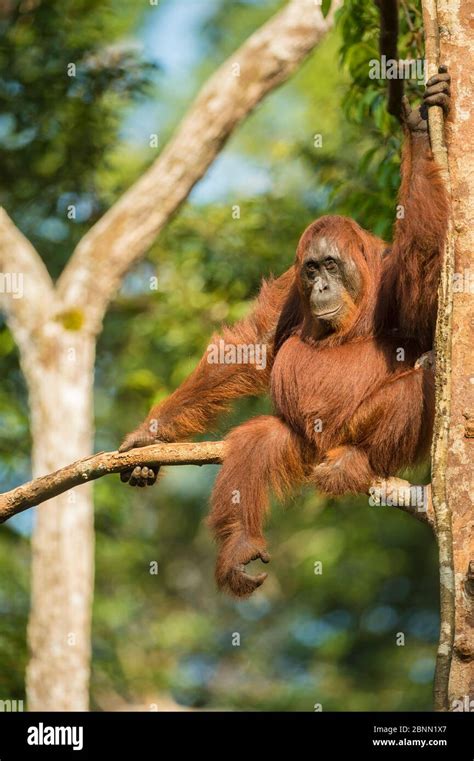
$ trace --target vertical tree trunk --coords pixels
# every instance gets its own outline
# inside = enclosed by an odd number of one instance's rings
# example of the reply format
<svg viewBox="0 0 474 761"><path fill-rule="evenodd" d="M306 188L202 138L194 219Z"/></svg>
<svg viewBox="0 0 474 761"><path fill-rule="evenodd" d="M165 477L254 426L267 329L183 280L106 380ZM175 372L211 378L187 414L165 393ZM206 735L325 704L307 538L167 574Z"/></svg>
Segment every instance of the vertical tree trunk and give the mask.
<svg viewBox="0 0 474 761"><path fill-rule="evenodd" d="M32 547L32 606L28 630L28 637L31 656L27 671L27 697L29 710L87 710L89 698L90 640L94 548L93 511L91 485L84 486L57 497L37 511ZM59 466L91 454L93 440L92 409L94 342L79 332L64 330L60 324L48 323L21 363L28 382L32 415L33 467L35 477L50 472Z"/></svg>
<svg viewBox="0 0 474 761"><path fill-rule="evenodd" d="M447 134L448 163L452 193L452 210L454 253L454 273L452 308L451 369L451 398L449 428L449 443L445 476L447 497L451 507L455 584L455 634L450 676L448 708L468 708L470 700L474 700L474 491L473 487L474 387L474 321L472 308L474 291L474 228L474 109L472 91L472 52L474 48L474 28L472 24L472 5L460 1L442 0L438 4L438 19L440 34L441 61L449 65L453 82L454 98L453 109Z"/></svg>
<svg viewBox="0 0 474 761"><path fill-rule="evenodd" d="M325 19L315 0L291 0L230 56L202 88L170 143L140 179L121 197L81 240L55 286L37 252L14 225L4 210L0 209L0 269L5 272L22 272L25 276L25 299L16 299L0 291L0 301L20 349L22 366L29 386L34 447L34 472L37 476L90 454L92 443L92 396L94 337L101 329L103 317L126 272L138 261L217 156L231 134L267 94L287 80L331 28L342 0L332 0L330 11ZM29 633L31 657L27 678L29 709L87 709L88 701L90 608L92 597L93 570L92 501L87 487L52 500L39 511L33 545L33 597ZM69 318L84 320L81 331L69 330L55 319L42 324L61 304L69 313ZM232 73L236 61L241 69L238 77Z"/></svg>
<svg viewBox="0 0 474 761"><path fill-rule="evenodd" d="M432 475L432 496L439 553L440 611L440 632L433 691L435 710L449 710L448 690L454 638L455 612L455 594L451 506L448 496L448 486L446 478L449 444L449 432L451 413L451 379L452 290L454 267L454 234L453 219L450 215L444 250L444 256L438 294L439 298L435 340L436 356L436 404L431 463ZM425 46L426 75L427 79L438 73L440 61L438 14L437 0L422 0ZM441 107L432 107L428 114L430 138L434 157L442 171L447 193L451 199L451 186L445 138L445 121Z"/></svg>

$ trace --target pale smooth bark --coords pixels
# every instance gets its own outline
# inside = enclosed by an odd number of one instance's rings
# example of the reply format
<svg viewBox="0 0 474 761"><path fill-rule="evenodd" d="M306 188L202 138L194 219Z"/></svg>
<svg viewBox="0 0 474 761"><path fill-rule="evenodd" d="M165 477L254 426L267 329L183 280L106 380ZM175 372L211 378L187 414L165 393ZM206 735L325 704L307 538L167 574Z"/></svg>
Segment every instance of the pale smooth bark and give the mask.
<svg viewBox="0 0 474 761"><path fill-rule="evenodd" d="M20 350L21 363L28 383L32 420L34 476L38 476L91 453L93 433L92 412L93 363L96 339L106 310L128 269L137 262L219 153L231 133L268 93L288 78L333 25L334 15L342 0L333 0L330 14L325 20L314 0L291 0L285 8L253 35L206 83L171 141L151 167L82 239L54 289L41 258L4 212L0 213L0 273L21 272L24 278L25 298L15 298L13 294L0 293L0 301ZM55 498L39 511L33 542L32 575L32 608L29 625L30 660L27 676L27 694L29 709L87 710L90 652L90 615L93 590L93 503L89 484L74 492L75 503L65 494Z"/></svg>
<svg viewBox="0 0 474 761"><path fill-rule="evenodd" d="M31 611L28 629L28 640L32 656L27 667L26 683L29 710L83 710L87 708L89 680L91 613L93 593L94 535L91 485L87 484L74 491L55 497L36 513L36 524L32 542L32 570ZM33 475L39 476L90 452L93 444L93 375L94 343L79 332L65 331L61 326L48 323L32 350L22 364L30 391L31 421L33 444Z"/></svg>
<svg viewBox="0 0 474 761"><path fill-rule="evenodd" d="M127 270L144 254L163 226L186 198L195 184L204 174L224 145L229 136L267 94L286 80L333 25L334 15L342 0L332 0L331 12L325 19L314 0L292 0L283 10L250 37L214 74L203 87L169 143L148 170L81 240L58 282L58 297L81 310L87 304L85 319L93 331L99 331L106 308Z"/></svg>
<svg viewBox="0 0 474 761"><path fill-rule="evenodd" d="M46 267L31 243L17 228L4 209L0 207L0 273L4 279L0 293L0 307L5 314L19 349L27 351L35 330L43 323L54 300L53 284ZM8 290L6 276L13 276L20 287L16 291Z"/></svg>

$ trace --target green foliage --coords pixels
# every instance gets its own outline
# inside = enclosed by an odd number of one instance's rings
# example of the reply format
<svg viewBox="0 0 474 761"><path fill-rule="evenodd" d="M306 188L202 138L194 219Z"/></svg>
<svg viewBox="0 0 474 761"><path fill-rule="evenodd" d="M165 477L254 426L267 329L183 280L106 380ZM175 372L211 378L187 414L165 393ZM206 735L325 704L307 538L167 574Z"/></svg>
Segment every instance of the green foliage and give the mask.
<svg viewBox="0 0 474 761"><path fill-rule="evenodd" d="M399 182L401 131L397 121L387 113L387 80L371 79L371 61L379 59L379 13L375 3L368 0L347 0L338 14L338 28L341 35L340 58L351 79L343 100L343 111L349 122L357 126L368 137L369 143L355 171L355 175L364 178L366 188L344 189L338 199L351 215L355 215L355 211L350 211L351 206L371 221L371 229L383 237L390 237L391 220L393 219L394 201ZM423 59L423 41L421 9L419 0L400 3L398 52L401 60ZM417 103L421 94L421 85L418 81L405 80L405 93L413 106Z"/></svg>
<svg viewBox="0 0 474 761"><path fill-rule="evenodd" d="M103 212L104 207L94 179L94 173L109 145L116 141L123 106L142 94L154 67L140 60L133 47L116 39L139 19L139 9L122 0L51 0L47 3L26 3L15 0L0 18L0 111L0 166L0 201L12 214L16 222L41 251L53 275L57 275L74 244ZM69 223L68 207L76 206L76 224Z"/></svg>
<svg viewBox="0 0 474 761"><path fill-rule="evenodd" d="M24 698L24 674L27 656L25 637L29 604L28 593L29 559L30 550L29 542L6 526L2 528L0 543L0 616L2 624L0 628L0 694L3 700L20 700Z"/></svg>
<svg viewBox="0 0 474 761"><path fill-rule="evenodd" d="M386 112L386 96L387 80L372 79L370 62L379 58L379 13L375 3L365 0L347 0L339 12L338 26L342 39L340 51L341 60L350 72L351 83L344 104L344 109L348 118L360 125L375 128L382 138L387 138L394 132L394 119ZM401 4L402 10L399 14L400 27L398 44L399 58L404 60L421 59L423 55L422 42L422 20L419 0L412 0ZM405 80L405 90L411 101L421 95L421 87L417 81Z"/></svg>
<svg viewBox="0 0 474 761"><path fill-rule="evenodd" d="M92 707L103 710L125 704L177 703L208 708L307 710L322 702L324 710L423 710L431 707L431 679L437 636L436 547L427 528L389 508L369 508L365 499L325 500L311 491L298 495L286 509L275 505L267 532L273 559L264 589L247 602L235 602L216 593L213 578L214 548L204 521L216 467L167 469L159 485L148 491L125 488L116 477L101 478L95 486L97 545L93 637ZM380 234L389 235L397 198L400 128L385 115L385 84L367 79L364 62L377 45L378 23L372 0L347 0L336 33L329 35L291 81L264 102L231 139L224 152L253 171L258 167L268 179L264 193L228 184L211 203L191 197L127 279L108 313L98 347L95 383L96 449L111 449L144 417L151 403L167 396L195 366L213 331L247 313L262 276L277 275L291 265L299 236L310 219L327 212L348 214ZM30 55L49 64L34 71L36 86L30 88L34 123L45 126L40 138L17 148L2 143L8 175L1 186L9 211L40 244L50 269L56 273L80 234L135 176L144 154L117 141L126 97L111 72L83 82L78 104L48 71L63 71L64 63L100 53L101 45L129 32L136 13L129 2L82 2L44 3L28 45L39 52ZM0 604L4 622L0 636L0 697L21 697L28 602L28 541L7 527L0 532ZM29 447L25 389L10 333L0 328L0 465L3 484L25 481ZM283 3L221 0L211 6L205 25L198 31L201 58L189 76L196 91L205 76ZM40 233L49 217L62 217L56 205L64 192L93 194L93 212L81 222L68 223L65 237L54 244ZM217 436L251 416L271 410L268 400L241 400L212 435ZM17 70L26 51L18 14L8 21L7 35ZM76 314L66 316L69 329L81 329ZM7 112L20 113L20 104L8 102ZM396 646L397 632L405 633L405 646ZM179 118L178 104L165 131ZM314 147L314 134L322 134L322 147ZM130 71L117 76L128 87ZM233 218L232 206L240 205L240 219ZM149 573L153 562L158 562L158 575ZM410 19L419 23L419 17L410 6ZM336 65L341 47L344 69Z"/></svg>

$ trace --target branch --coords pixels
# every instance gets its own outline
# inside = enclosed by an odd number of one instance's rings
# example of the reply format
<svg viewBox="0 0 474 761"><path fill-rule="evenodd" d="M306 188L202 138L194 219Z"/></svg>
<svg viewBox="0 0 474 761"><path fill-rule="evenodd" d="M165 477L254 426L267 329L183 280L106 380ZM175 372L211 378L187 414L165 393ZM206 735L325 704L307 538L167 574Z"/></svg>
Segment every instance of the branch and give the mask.
<svg viewBox="0 0 474 761"><path fill-rule="evenodd" d="M439 30L436 0L423 0L422 7L425 43L425 58L427 70L426 75L427 79L438 73L439 59ZM428 109L429 132L432 150L436 162L441 169L449 191L449 175L447 150L444 135L444 115L441 106L433 106Z"/></svg>
<svg viewBox="0 0 474 761"><path fill-rule="evenodd" d="M75 462L50 474L35 479L0 496L0 523L25 510L39 504L72 488L110 474L117 473L144 463L155 465L219 464L223 460L224 442L217 442L156 444L142 448L137 448L123 453L113 452L101 452Z"/></svg>
<svg viewBox="0 0 474 761"><path fill-rule="evenodd" d="M145 463L152 465L198 465L222 463L225 455L225 442L220 441L193 443L164 443L133 449L123 453L115 452L100 452L58 470L51 474L40 477L10 491L0 495L0 523L7 521L11 517L58 495L74 487L113 473L117 473ZM421 490L427 487L413 487L406 481L395 478L377 482L369 491L372 504L398 507L433 527L433 516L431 502L429 498L420 506L418 497L414 500L414 489Z"/></svg>
<svg viewBox="0 0 474 761"><path fill-rule="evenodd" d="M82 308L87 303L86 321L93 332L99 330L108 303L116 292L125 273L147 250L167 221L187 197L195 184L204 174L238 124L245 119L265 96L288 78L333 25L334 15L342 0L332 0L331 12L324 18L318 5L312 0L291 0L287 6L247 40L217 71L204 86L184 118L175 136L148 170L83 237L58 281L59 296L67 308Z"/></svg>
<svg viewBox="0 0 474 761"><path fill-rule="evenodd" d="M0 286L0 306L6 314L8 322L20 347L24 346L30 333L43 322L46 309L50 308L54 300L53 284L46 267L33 246L15 225L4 209L0 207L0 275L2 279Z"/></svg>
<svg viewBox="0 0 474 761"><path fill-rule="evenodd" d="M411 515L421 522L430 526L436 535L436 524L431 493L431 485L413 485L401 478L393 477L388 479L375 482L369 490L371 500L371 504L382 506L390 506L395 507Z"/></svg>

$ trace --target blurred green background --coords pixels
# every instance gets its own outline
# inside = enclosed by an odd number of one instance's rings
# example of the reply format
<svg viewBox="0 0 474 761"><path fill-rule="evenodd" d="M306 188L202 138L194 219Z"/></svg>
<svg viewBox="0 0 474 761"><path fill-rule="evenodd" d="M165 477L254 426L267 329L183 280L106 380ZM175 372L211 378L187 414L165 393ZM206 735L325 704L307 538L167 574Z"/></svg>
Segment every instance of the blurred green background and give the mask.
<svg viewBox="0 0 474 761"><path fill-rule="evenodd" d="M265 587L247 602L235 602L217 593L213 581L214 547L203 522L216 466L167 469L158 488L133 491L111 476L96 483L96 587L93 627L92 707L97 710L152 706L258 710L356 710L429 710L438 625L436 545L427 528L391 508L368 508L366 499L323 499L311 490L297 496L289 506L275 505L267 532L273 560ZM263 276L284 271L292 261L299 234L314 217L329 212L347 214L378 233L390 237L399 179L400 128L386 113L384 83L368 79L368 61L378 56L378 15L372 0L347 0L336 27L288 84L271 95L238 131L140 265L128 275L109 312L99 344L95 381L96 449L114 449L154 403L169 394L194 367L214 329L245 314ZM283 4L272 0L162 0L157 7L120 0L36 0L1 4L0 23L0 201L41 253L53 277L57 277L77 241L162 149L200 85L225 58ZM0 697L24 698L30 539L34 510L1 527L0 535ZM0 475L3 492L30 476L27 398L12 337L2 320L0 324ZM420 7L409 0L401 3L401 56L421 57ZM268 400L242 400L212 436L218 437L238 422L270 408ZM78 210L77 220L67 220L66 207L73 202ZM69 62L77 62L77 77L64 76ZM410 96L420 95L417 83L408 83ZM157 275L158 290L150 292L149 278ZM153 134L158 134L158 149L148 147ZM240 220L231 217L234 205L240 205ZM159 574L149 574L152 561L159 563ZM405 646L396 645L399 632L405 635ZM322 136L322 147L314 147L314 135Z"/></svg>

